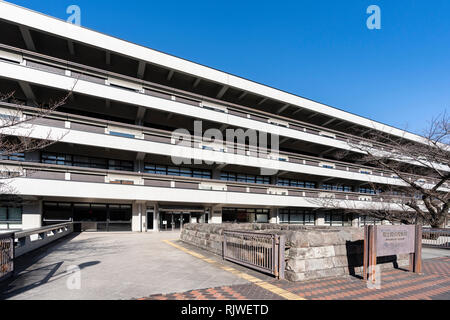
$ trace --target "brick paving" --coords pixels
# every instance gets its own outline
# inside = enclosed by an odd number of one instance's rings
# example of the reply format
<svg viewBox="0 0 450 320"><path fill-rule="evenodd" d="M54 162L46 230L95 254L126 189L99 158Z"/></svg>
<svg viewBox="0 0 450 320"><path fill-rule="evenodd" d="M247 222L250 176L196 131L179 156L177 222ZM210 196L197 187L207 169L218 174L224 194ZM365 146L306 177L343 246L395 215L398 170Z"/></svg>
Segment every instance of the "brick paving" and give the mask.
<svg viewBox="0 0 450 320"><path fill-rule="evenodd" d="M307 299L316 300L450 300L450 257L442 257L423 261L423 274L419 275L400 269L393 270L381 273L381 289L369 289L364 281L359 278L353 277L334 278L297 282L271 280L271 284ZM281 296L252 283L239 285L218 287L164 295L154 295L139 300L284 300Z"/></svg>

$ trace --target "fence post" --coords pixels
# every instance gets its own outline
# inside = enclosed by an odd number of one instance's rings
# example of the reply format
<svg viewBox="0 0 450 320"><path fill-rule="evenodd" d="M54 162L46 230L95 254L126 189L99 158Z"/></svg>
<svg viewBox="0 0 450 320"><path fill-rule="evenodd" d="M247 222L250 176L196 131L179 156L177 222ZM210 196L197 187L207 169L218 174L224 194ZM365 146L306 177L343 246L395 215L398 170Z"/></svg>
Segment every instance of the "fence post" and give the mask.
<svg viewBox="0 0 450 320"><path fill-rule="evenodd" d="M414 272L420 274L422 270L421 271L422 263L422 259L421 255L422 251L422 226L420 225L416 225L415 240L415 244L414 265Z"/></svg>
<svg viewBox="0 0 450 320"><path fill-rule="evenodd" d="M276 277L279 278L279 265L278 261L279 257L279 237L276 235L272 235L272 269Z"/></svg>
<svg viewBox="0 0 450 320"><path fill-rule="evenodd" d="M279 248L278 246L279 252L279 279L285 280L285 237L284 235L280 235L279 238Z"/></svg>
<svg viewBox="0 0 450 320"><path fill-rule="evenodd" d="M227 243L226 240L226 235L224 232L223 237L224 237L223 244L223 259L225 259L227 251L226 253L227 246L226 243Z"/></svg>

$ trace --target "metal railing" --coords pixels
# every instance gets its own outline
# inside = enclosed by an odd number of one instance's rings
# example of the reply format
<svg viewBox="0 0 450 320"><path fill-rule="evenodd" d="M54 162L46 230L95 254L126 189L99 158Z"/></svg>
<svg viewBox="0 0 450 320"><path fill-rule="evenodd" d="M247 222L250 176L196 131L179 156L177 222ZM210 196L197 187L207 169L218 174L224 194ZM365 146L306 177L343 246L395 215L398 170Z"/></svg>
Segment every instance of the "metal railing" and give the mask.
<svg viewBox="0 0 450 320"><path fill-rule="evenodd" d="M5 279L9 277L13 274L14 268L14 235L13 231L8 233L0 233L0 281Z"/></svg>
<svg viewBox="0 0 450 320"><path fill-rule="evenodd" d="M271 274L280 279L284 279L285 261L285 257L284 253L285 247L285 240L284 236L280 235L264 233L237 231L224 231L223 248L223 258L225 259L259 271Z"/></svg>
<svg viewBox="0 0 450 320"><path fill-rule="evenodd" d="M446 249L450 249L450 229L439 229L423 228L422 235L422 243L423 247L442 248Z"/></svg>

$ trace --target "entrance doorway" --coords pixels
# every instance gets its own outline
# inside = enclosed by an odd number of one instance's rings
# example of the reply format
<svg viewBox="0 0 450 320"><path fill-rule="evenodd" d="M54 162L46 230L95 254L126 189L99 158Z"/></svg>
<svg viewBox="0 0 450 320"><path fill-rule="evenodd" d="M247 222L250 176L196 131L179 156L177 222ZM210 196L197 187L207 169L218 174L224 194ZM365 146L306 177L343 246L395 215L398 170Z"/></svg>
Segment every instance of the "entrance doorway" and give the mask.
<svg viewBox="0 0 450 320"><path fill-rule="evenodd" d="M171 231L178 230L182 229L184 224L189 223L198 223L203 213L198 212L184 211L160 211L160 231Z"/></svg>
<svg viewBox="0 0 450 320"><path fill-rule="evenodd" d="M146 231L153 230L154 230L154 210L147 210L146 215Z"/></svg>

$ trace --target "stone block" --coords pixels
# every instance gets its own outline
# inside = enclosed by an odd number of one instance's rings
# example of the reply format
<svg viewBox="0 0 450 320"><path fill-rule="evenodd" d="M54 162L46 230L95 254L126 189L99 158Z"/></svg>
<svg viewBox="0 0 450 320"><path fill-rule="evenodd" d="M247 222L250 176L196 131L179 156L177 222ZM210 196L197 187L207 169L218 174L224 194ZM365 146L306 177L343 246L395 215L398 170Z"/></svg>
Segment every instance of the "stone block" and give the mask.
<svg viewBox="0 0 450 320"><path fill-rule="evenodd" d="M346 256L335 256L337 257L332 257L334 267L347 267L348 265L348 260Z"/></svg>
<svg viewBox="0 0 450 320"><path fill-rule="evenodd" d="M332 268L334 267L332 258L320 258L318 259L308 259L307 258L305 268L306 266L306 270L310 271L327 269Z"/></svg>
<svg viewBox="0 0 450 320"><path fill-rule="evenodd" d="M287 261L286 268L287 270L297 272L295 273L300 273L305 272L306 268L306 260L294 259L290 259Z"/></svg>

